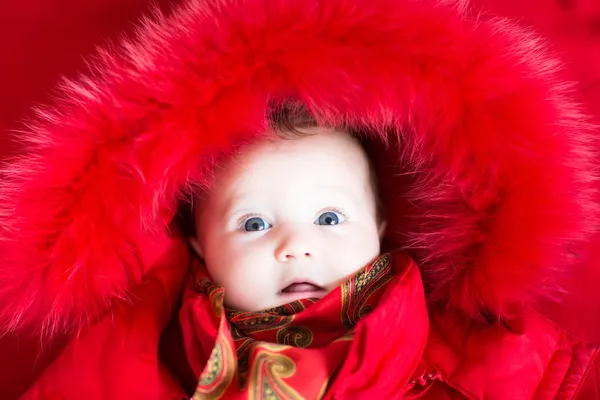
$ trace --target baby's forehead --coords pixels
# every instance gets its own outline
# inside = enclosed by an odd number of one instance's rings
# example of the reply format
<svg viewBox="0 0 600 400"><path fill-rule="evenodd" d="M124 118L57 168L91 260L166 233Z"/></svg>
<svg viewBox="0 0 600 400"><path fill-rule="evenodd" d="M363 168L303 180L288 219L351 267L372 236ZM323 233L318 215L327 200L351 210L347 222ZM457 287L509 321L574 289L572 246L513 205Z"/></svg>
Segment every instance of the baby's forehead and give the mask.
<svg viewBox="0 0 600 400"><path fill-rule="evenodd" d="M303 129L302 135L297 135L290 137L282 137L270 135L261 140L255 141L244 146L225 164L223 169L241 169L249 162L266 160L273 160L279 162L302 160L314 154L322 155L341 160L350 160L358 166L361 164L356 161L363 161L367 158L364 150L359 141L352 135L344 131L314 127Z"/></svg>
<svg viewBox="0 0 600 400"><path fill-rule="evenodd" d="M210 183L203 188L212 195L221 196L238 189L246 190L250 187L259 190L269 185L281 185L283 190L291 186L281 184L292 179L300 187L307 181L324 181L330 184L332 179L341 185L358 185L367 180L372 173L370 164L363 148L358 140L348 133L342 131L318 128L305 128L302 136L282 137L271 135L247 144L236 151L231 157L215 166L214 173Z"/></svg>

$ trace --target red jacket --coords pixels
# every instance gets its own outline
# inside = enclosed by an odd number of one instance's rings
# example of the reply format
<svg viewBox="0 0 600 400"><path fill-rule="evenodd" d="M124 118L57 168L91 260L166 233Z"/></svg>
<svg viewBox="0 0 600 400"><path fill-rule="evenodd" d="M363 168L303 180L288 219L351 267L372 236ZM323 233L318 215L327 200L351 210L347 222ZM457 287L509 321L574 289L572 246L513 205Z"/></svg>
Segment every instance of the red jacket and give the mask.
<svg viewBox="0 0 600 400"><path fill-rule="evenodd" d="M419 265L427 296L430 321L427 345L409 382L411 394L432 398L585 398L595 388L591 371L600 345L596 246L598 206L594 146L596 134L578 108L556 60L535 36L506 21L472 13L462 2L376 0L351 4L339 0L323 2L249 0L208 5L192 1L170 16L147 23L140 35L125 46L104 51L93 74L65 86L62 105L42 113L23 138L27 156L8 163L2 174L0 217L0 316L5 330L41 332L55 358L24 398L180 398L189 394L186 354L177 354L180 336L175 316L188 262L184 241L166 230L188 183L205 179L198 166L260 128L269 98L293 96L337 122L346 122L370 134L369 150L379 174L390 223L386 248L409 250ZM385 320L369 329L385 329Z"/></svg>

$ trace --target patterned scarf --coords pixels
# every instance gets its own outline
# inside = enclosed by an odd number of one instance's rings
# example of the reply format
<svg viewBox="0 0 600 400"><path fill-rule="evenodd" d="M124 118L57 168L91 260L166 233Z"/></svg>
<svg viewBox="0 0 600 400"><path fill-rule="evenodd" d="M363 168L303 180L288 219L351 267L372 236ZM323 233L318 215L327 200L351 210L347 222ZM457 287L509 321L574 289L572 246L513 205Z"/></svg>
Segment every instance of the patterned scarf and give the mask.
<svg viewBox="0 0 600 400"><path fill-rule="evenodd" d="M391 256L383 255L357 274L321 299L303 299L271 309L257 312L244 312L226 309L223 304L224 289L210 281L205 272L199 278L196 274L195 292L202 305L197 305L190 312L194 313L195 325L203 327L202 336L211 337L212 349L203 367L193 399L323 399L332 386L335 377L349 374L345 365L354 340L357 323L372 313L399 270L404 270L410 261L406 256L403 264L395 263ZM201 343L205 356L207 352L205 337Z"/></svg>

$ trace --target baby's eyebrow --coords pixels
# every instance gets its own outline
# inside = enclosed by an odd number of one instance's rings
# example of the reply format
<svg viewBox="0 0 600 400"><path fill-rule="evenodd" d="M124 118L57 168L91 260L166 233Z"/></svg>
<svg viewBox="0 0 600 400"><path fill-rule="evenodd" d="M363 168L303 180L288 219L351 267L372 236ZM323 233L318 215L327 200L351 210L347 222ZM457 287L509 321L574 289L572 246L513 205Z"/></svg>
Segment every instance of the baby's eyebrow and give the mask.
<svg viewBox="0 0 600 400"><path fill-rule="evenodd" d="M360 194L341 186L319 185L317 187L320 191L328 193L337 197L342 197L346 201L354 203L356 202L356 199Z"/></svg>
<svg viewBox="0 0 600 400"><path fill-rule="evenodd" d="M240 207L240 204L243 203L244 195L242 194L236 193L234 194L229 194L223 204L223 208L220 210L222 214L228 217L232 216L232 215L244 212L250 212L250 210Z"/></svg>
<svg viewBox="0 0 600 400"><path fill-rule="evenodd" d="M332 204L327 204L323 206L336 206L347 205L356 206L360 194L346 187L326 184L314 186L316 191L332 198L332 200L327 200ZM233 191L226 194L226 198L220 210L219 209L220 214L227 218L230 218L235 215L251 213L253 210L251 203L249 208L247 199L251 197L251 193ZM322 200L318 202L323 202Z"/></svg>

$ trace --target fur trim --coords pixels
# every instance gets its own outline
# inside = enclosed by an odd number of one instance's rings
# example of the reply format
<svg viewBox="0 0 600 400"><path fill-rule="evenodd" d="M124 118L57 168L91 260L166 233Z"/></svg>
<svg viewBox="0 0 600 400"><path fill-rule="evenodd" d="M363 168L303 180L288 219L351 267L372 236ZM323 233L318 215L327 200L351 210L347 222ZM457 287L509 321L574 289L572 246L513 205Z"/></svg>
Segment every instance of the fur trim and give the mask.
<svg viewBox="0 0 600 400"><path fill-rule="evenodd" d="M146 19L136 40L124 42L120 48L101 51L97 67L92 75L63 83L63 103L54 110L43 110L22 137L28 152L4 167L0 192L0 287L1 321L10 329L31 323L51 333L79 326L126 295L146 274L153 243L163 238L179 197L191 184L208 178L204 166L218 154L263 129L265 108L272 99L294 96L334 123L349 123L388 145L374 158L385 175L385 199L390 212L390 246L408 248L418 259L431 300L462 309L474 317L487 310L499 315L510 305L544 294L540 288L568 269L570 243L585 241L596 225L597 204L593 200L594 173L591 128L567 95L571 88L559 79L560 64L548 54L539 39L502 19L486 19L470 13L465 1L371 0L357 3L343 0L191 0L169 17Z"/></svg>

